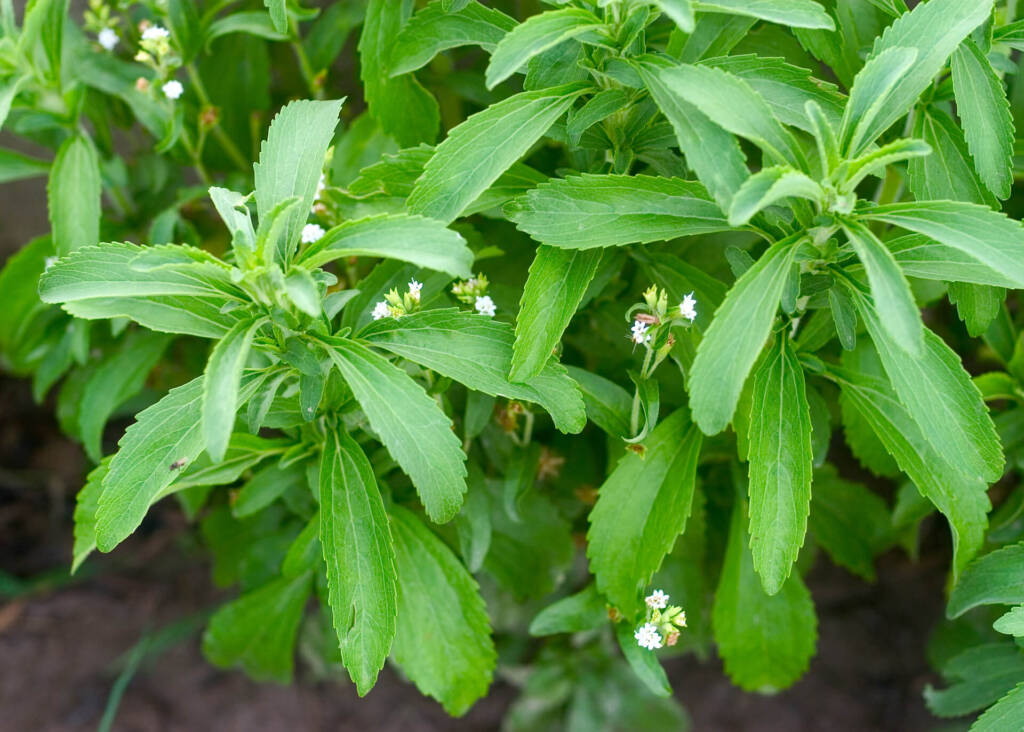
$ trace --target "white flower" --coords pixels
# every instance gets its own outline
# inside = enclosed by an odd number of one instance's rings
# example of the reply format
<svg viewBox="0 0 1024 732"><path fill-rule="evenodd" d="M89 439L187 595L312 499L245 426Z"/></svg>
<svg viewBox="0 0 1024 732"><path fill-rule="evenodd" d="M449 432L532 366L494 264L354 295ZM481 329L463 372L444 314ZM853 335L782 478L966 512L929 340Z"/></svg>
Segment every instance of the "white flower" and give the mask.
<svg viewBox="0 0 1024 732"><path fill-rule="evenodd" d="M635 631L634 636L640 647L650 650L658 649L662 647L662 638L654 624L650 623L646 623Z"/></svg>
<svg viewBox="0 0 1024 732"><path fill-rule="evenodd" d="M183 86L178 80L171 80L164 84L161 88L166 97L171 100L176 100L183 94Z"/></svg>
<svg viewBox="0 0 1024 732"><path fill-rule="evenodd" d="M391 313L389 304L384 300L377 302L371 314L374 321L375 320L379 320L385 317L389 317Z"/></svg>
<svg viewBox="0 0 1024 732"><path fill-rule="evenodd" d="M639 321L635 321L631 329L631 338L635 344L639 344L651 341L651 335L647 333L648 328L648 324Z"/></svg>
<svg viewBox="0 0 1024 732"><path fill-rule="evenodd" d="M104 28L97 34L97 41L106 51L112 51L119 41L119 37L113 29L109 28Z"/></svg>
<svg viewBox="0 0 1024 732"><path fill-rule="evenodd" d="M325 232L319 224L311 223L304 226L301 232L301 242L307 244L315 242L322 238Z"/></svg>
<svg viewBox="0 0 1024 732"><path fill-rule="evenodd" d="M409 283L408 282L409 295L411 299L418 302L421 296L422 284L414 279L411 279Z"/></svg>
<svg viewBox="0 0 1024 732"><path fill-rule="evenodd" d="M648 607L652 609L664 609L667 605L669 598L669 596L659 589L655 591L645 599L645 602Z"/></svg>
<svg viewBox="0 0 1024 732"><path fill-rule="evenodd" d="M685 296L679 307L680 315L692 322L697 317L697 313L695 308L696 300L693 296L693 291Z"/></svg>
<svg viewBox="0 0 1024 732"><path fill-rule="evenodd" d="M141 38L143 40L161 40L169 37L169 32L167 29L160 26L155 25L147 28L143 31Z"/></svg>
<svg viewBox="0 0 1024 732"><path fill-rule="evenodd" d="M493 317L496 311L496 307L491 297L486 295L481 296L477 296L475 302L475 307L478 313L489 317Z"/></svg>

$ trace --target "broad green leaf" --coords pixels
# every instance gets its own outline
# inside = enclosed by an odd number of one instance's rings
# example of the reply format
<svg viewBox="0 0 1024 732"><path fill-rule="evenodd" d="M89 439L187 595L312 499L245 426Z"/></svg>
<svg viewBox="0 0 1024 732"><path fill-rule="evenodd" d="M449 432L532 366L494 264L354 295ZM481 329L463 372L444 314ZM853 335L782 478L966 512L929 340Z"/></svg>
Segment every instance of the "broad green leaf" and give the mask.
<svg viewBox="0 0 1024 732"><path fill-rule="evenodd" d="M287 7L286 9L287 0L263 0L275 29L280 33L286 33L288 29Z"/></svg>
<svg viewBox="0 0 1024 732"><path fill-rule="evenodd" d="M691 422L686 409L680 409L661 422L644 442L642 452L627 451L599 490L598 500L589 517L587 554L598 588L604 596L628 618L634 617L641 607L640 592L648 584L684 528L691 508L702 435Z"/></svg>
<svg viewBox="0 0 1024 732"><path fill-rule="evenodd" d="M434 219L409 214L391 214L346 221L331 229L322 237L302 251L296 262L308 268L317 267L336 259L352 256L372 256L396 259L464 278L469 277L474 257L462 236Z"/></svg>
<svg viewBox="0 0 1024 732"><path fill-rule="evenodd" d="M725 428L732 419L744 382L770 334L795 250L796 239L790 238L775 243L736 282L715 314L712 323L700 344L691 370L688 387L694 420L706 434L715 434Z"/></svg>
<svg viewBox="0 0 1024 732"><path fill-rule="evenodd" d="M620 622L615 626L616 636L620 647L631 669L650 692L658 697L669 697L672 692L667 676L658 659L657 655L651 651L640 647L634 638L634 629L629 622Z"/></svg>
<svg viewBox="0 0 1024 732"><path fill-rule="evenodd" d="M512 381L528 381L537 376L544 370L596 273L601 259L601 253L594 251L565 250L550 246L542 245L537 248L524 288L517 317L511 369L508 378Z"/></svg>
<svg viewBox="0 0 1024 732"><path fill-rule="evenodd" d="M962 282L999 287L1015 288L1017 286L1001 270L997 270L981 262L962 250L951 247L919 234L909 234L886 242L886 245L905 274L912 277L953 282Z"/></svg>
<svg viewBox="0 0 1024 732"><path fill-rule="evenodd" d="M1024 542L1001 548L975 560L965 568L950 596L946 612L948 618L956 618L973 608L983 605L1011 605L1024 603Z"/></svg>
<svg viewBox="0 0 1024 732"><path fill-rule="evenodd" d="M288 490L305 486L307 481L306 476L306 466L304 462L291 463L287 465L276 462L260 469L240 489L231 504L232 515L237 518L243 518L254 514L269 505Z"/></svg>
<svg viewBox="0 0 1024 732"><path fill-rule="evenodd" d="M834 29L834 23L831 17L819 3L812 0L696 0L696 7L699 11L735 14L757 18L793 27Z"/></svg>
<svg viewBox="0 0 1024 732"><path fill-rule="evenodd" d="M848 406L856 411L893 457L901 470L913 481L921 495L931 501L950 523L954 554L954 573L958 573L981 547L987 523L986 515L990 508L985 481L965 474L930 444L922 430L899 401L891 386L884 379L854 371L838 372L843 398Z"/></svg>
<svg viewBox="0 0 1024 732"><path fill-rule="evenodd" d="M358 45L360 64L360 78L363 83L363 91L370 113L379 123L382 129L404 147L424 142L432 143L436 137L440 122L440 115L437 100L410 74L391 78L388 66L393 48L412 7L411 0L369 0Z"/></svg>
<svg viewBox="0 0 1024 732"><path fill-rule="evenodd" d="M962 132L948 113L933 104L920 109L915 113L913 135L922 139L933 149L933 155L912 158L908 164L908 185L918 200L957 200L996 205L997 200L985 187L975 169Z"/></svg>
<svg viewBox="0 0 1024 732"><path fill-rule="evenodd" d="M956 306L959 317L964 323L969 334L973 337L983 336L988 330L991 324L1001 312L1006 296L1006 292L1003 288L969 284L958 282L950 282L947 292L950 302Z"/></svg>
<svg viewBox="0 0 1024 732"><path fill-rule="evenodd" d="M623 439L630 437L630 412L632 404L632 397L625 389L603 377L573 366L567 366L568 374L578 383L585 405L588 418L595 424L611 436Z"/></svg>
<svg viewBox="0 0 1024 732"><path fill-rule="evenodd" d="M188 467L182 470L182 476L164 490L157 498L191 488L230 484L238 480L243 473L269 457L282 455L294 445L288 439L269 439L242 432L235 432L232 436L223 460L216 462L212 461L208 455L202 455Z"/></svg>
<svg viewBox="0 0 1024 732"><path fill-rule="evenodd" d="M0 129L2 129L5 121L10 111L14 99L17 95L24 83L30 80L31 76L28 74L14 75L5 78L0 84Z"/></svg>
<svg viewBox="0 0 1024 732"><path fill-rule="evenodd" d="M657 7L677 25L683 32L690 33L694 31L695 27L695 15L691 0L656 0Z"/></svg>
<svg viewBox="0 0 1024 732"><path fill-rule="evenodd" d="M92 460L99 461L102 456L101 440L103 429L110 415L122 404L141 390L147 376L159 360L170 340L164 335L148 333L133 333L125 340L121 349L105 360L89 377L82 392L78 414L78 427L83 445Z"/></svg>
<svg viewBox="0 0 1024 732"><path fill-rule="evenodd" d="M328 595L335 630L339 638L342 658L360 696L364 696L374 685L390 651L396 630L397 601L395 552L388 520L372 466L360 447L348 434L334 429L327 433L319 475L320 517L320 539L327 567Z"/></svg>
<svg viewBox="0 0 1024 732"><path fill-rule="evenodd" d="M881 134L892 123L891 119L881 116L889 103L889 97L898 90L899 85L918 57L918 49L911 47L890 47L872 57L855 77L849 100L844 111L839 139L841 150L848 157L856 157Z"/></svg>
<svg viewBox="0 0 1024 732"><path fill-rule="evenodd" d="M50 163L10 150L0 148L0 184L33 178L39 176L46 175L50 169Z"/></svg>
<svg viewBox="0 0 1024 732"><path fill-rule="evenodd" d="M897 262L885 244L878 239L868 227L856 221L844 220L842 226L848 240L864 267L881 324L896 345L912 355L919 356L923 346L923 325L919 310L909 286Z"/></svg>
<svg viewBox="0 0 1024 732"><path fill-rule="evenodd" d="M686 64L660 70L660 78L670 91L696 107L715 123L731 133L750 140L767 153L775 162L788 164L797 169L806 169L807 165L803 152L795 138L778 122L764 98L753 89L748 82L721 69Z"/></svg>
<svg viewBox="0 0 1024 732"><path fill-rule="evenodd" d="M288 41L288 35L277 30L270 15L264 11L242 11L214 20L207 29L204 37L208 49L210 42L219 37L236 33L242 33L274 41Z"/></svg>
<svg viewBox="0 0 1024 732"><path fill-rule="evenodd" d="M886 102L874 118L871 128L880 134L905 115L946 64L947 60L966 36L990 16L994 0L977 0L973 2L958 0L931 0L917 6L894 21L875 41L868 63L891 49L898 48L917 49L916 61L886 96ZM873 142L873 138L865 137L862 144Z"/></svg>
<svg viewBox="0 0 1024 732"><path fill-rule="evenodd" d="M1021 728L1024 724L1024 682L1021 682L977 719L971 727L969 732L1002 732L1006 730Z"/></svg>
<svg viewBox="0 0 1024 732"><path fill-rule="evenodd" d="M191 63L202 45L202 31L198 9L196 4L190 0L167 0L167 18L171 33L181 53L182 60L186 63Z"/></svg>
<svg viewBox="0 0 1024 732"><path fill-rule="evenodd" d="M61 146L53 163L47 188L49 217L52 229L52 236L58 256L64 256L82 247L97 244L99 240L102 186L97 153L91 141L83 136L75 136L67 139Z"/></svg>
<svg viewBox="0 0 1024 732"><path fill-rule="evenodd" d="M416 487L429 517L439 524L448 521L459 511L466 490L464 456L460 443L451 428L451 422L436 402L404 371L354 340L331 339L325 349L349 386L363 410L373 430Z"/></svg>
<svg viewBox="0 0 1024 732"><path fill-rule="evenodd" d="M449 49L469 45L477 45L491 52L507 33L516 27L516 21L501 11L486 7L475 0L470 0L459 11L448 11L443 6L443 0L434 0L430 4L413 15L401 30L390 51L390 72L392 77L414 71L426 65L438 54Z"/></svg>
<svg viewBox="0 0 1024 732"><path fill-rule="evenodd" d="M755 571L745 527L745 501L738 499L733 511L725 557L712 611L713 634L727 674L734 683L748 691L775 691L789 687L803 675L815 650L817 635L817 622L812 599L799 574L793 574L775 595L766 594Z"/></svg>
<svg viewBox="0 0 1024 732"><path fill-rule="evenodd" d="M187 247L173 246L144 248L132 244L106 243L75 250L52 265L39 280L39 293L43 302L70 303L83 300L178 295L219 298L222 304L225 299L243 300L245 296L231 280L228 268L201 261L191 261L173 265L142 268L138 264L142 255L188 252Z"/></svg>
<svg viewBox="0 0 1024 732"><path fill-rule="evenodd" d="M497 45L491 57L485 76L487 89L491 89L515 73L533 57L563 42L603 26L601 20L587 10L569 7L543 12L532 16L512 29Z"/></svg>
<svg viewBox="0 0 1024 732"><path fill-rule="evenodd" d="M698 107L688 102L675 93L662 78L659 69L666 67L661 57L647 56L636 68L657 105L674 129L680 149L686 157L687 164L691 167L722 210L728 210L732 197L749 175L744 156L735 138L708 118Z"/></svg>
<svg viewBox="0 0 1024 732"><path fill-rule="evenodd" d="M333 138L343 100L324 101L298 100L291 102L281 109L272 121L265 141L261 144L259 160L254 166L255 198L261 229L274 207L292 197L297 197L299 201L288 215L284 224L283 241L269 243L286 253L285 262L298 243L301 230L306 221L316 193L327 150Z"/></svg>
<svg viewBox="0 0 1024 732"><path fill-rule="evenodd" d="M77 494L74 515L74 541L72 553L71 573L74 574L91 552L96 549L96 514L100 496L103 491L103 482L109 468L110 457L101 462L87 475L85 484Z"/></svg>
<svg viewBox="0 0 1024 732"><path fill-rule="evenodd" d="M604 90L594 95L580 109L571 111L566 122L566 133L572 145L578 145L584 132L592 126L606 119L627 106L631 100L631 96L625 90L612 88Z"/></svg>
<svg viewBox="0 0 1024 732"><path fill-rule="evenodd" d="M254 252L255 248L256 235L246 203L249 197L230 190L214 186L209 188L209 195L219 215L232 235L232 246L240 262L245 262L247 256Z"/></svg>
<svg viewBox="0 0 1024 732"><path fill-rule="evenodd" d="M988 188L998 199L1009 197L1013 180L1014 126L1009 104L998 76L986 57L971 38L967 38L953 54L951 62L952 79L957 103L957 113L962 121L967 145L972 155L977 172Z"/></svg>
<svg viewBox="0 0 1024 732"><path fill-rule="evenodd" d="M254 679L289 683L292 677L294 647L303 611L312 588L311 573L306 571L292 577L281 577L245 594L219 609L210 620L202 641L203 653L210 662L221 667L241 666Z"/></svg>
<svg viewBox="0 0 1024 732"><path fill-rule="evenodd" d="M868 174L883 177L887 168L895 163L927 157L933 153L932 147L926 141L910 138L904 138L866 152L859 157L845 164L842 171L845 180L842 186L842 190L853 191Z"/></svg>
<svg viewBox="0 0 1024 732"><path fill-rule="evenodd" d="M824 201L825 193L819 184L805 174L786 166L778 166L764 169L750 176L734 195L729 212L729 225L737 227L747 224L753 216L765 208L789 197L803 198L820 203Z"/></svg>
<svg viewBox="0 0 1024 732"><path fill-rule="evenodd" d="M528 151L572 104L576 98L591 88L583 84L570 84L543 90L522 92L492 105L468 118L452 130L430 159L407 201L408 211L448 223L455 219L514 163ZM496 139L504 143L496 148L493 144Z"/></svg>
<svg viewBox="0 0 1024 732"><path fill-rule="evenodd" d="M64 310L75 317L89 319L128 318L154 331L190 335L206 338L222 338L238 320L237 314L223 312L224 297L164 296L92 298L62 304Z"/></svg>
<svg viewBox="0 0 1024 732"><path fill-rule="evenodd" d="M240 403L239 398L239 389L242 372L247 360L252 342L257 332L268 320L264 318L239 321L214 347L208 360L204 374L201 412L203 433L206 451L215 462L222 460L226 451Z"/></svg>
<svg viewBox="0 0 1024 732"><path fill-rule="evenodd" d="M1024 287L1024 229L1019 222L981 205L955 201L920 201L909 203L898 203L867 209L863 212L863 218L882 221L929 237L942 244L959 250L991 269L1004 274L1018 288Z"/></svg>
<svg viewBox="0 0 1024 732"><path fill-rule="evenodd" d="M1007 612L995 621L993 625L993 629L1001 633L1018 637L1024 637L1024 605L1018 605Z"/></svg>
<svg viewBox="0 0 1024 732"><path fill-rule="evenodd" d="M565 179L552 179L516 199L505 208L505 212L521 230L543 244L569 249L582 249L666 240L686 236L726 230L730 227L717 204L710 198L701 184L680 179L648 176L602 175L586 174Z"/></svg>
<svg viewBox="0 0 1024 732"><path fill-rule="evenodd" d="M488 691L496 661L496 654L490 634L489 620L476 583L448 547L415 516L405 509L394 505L390 510L398 570L398 619L393 651L395 661L421 692L439 700L450 715L461 716L478 699Z"/></svg>
<svg viewBox="0 0 1024 732"><path fill-rule="evenodd" d="M750 546L754 565L767 595L778 593L789 576L804 541L811 495L813 456L811 444L811 420L803 371L796 353L787 338L781 335L769 350L754 377L749 433L749 446Z"/></svg>
<svg viewBox="0 0 1024 732"><path fill-rule="evenodd" d="M6 368L21 369L20 365L11 362L19 361L17 354L38 335L38 319L54 309L41 302L37 289L37 283L41 274L45 269L48 258L54 254L51 237L45 236L30 241L6 260L0 273L0 290L4 298L4 317L0 318L0 363Z"/></svg>
<svg viewBox="0 0 1024 732"><path fill-rule="evenodd" d="M824 549L835 563L869 581L875 580L873 558L889 544L891 530L891 517L885 501L862 485L840 479L831 465L815 472L808 528L816 543Z"/></svg>
<svg viewBox="0 0 1024 732"><path fill-rule="evenodd" d="M695 63L703 59L726 57L739 42L743 40L757 21L757 18L721 13L698 13L694 32L684 39L680 33L675 36L680 42L686 41L678 52L673 43L669 47L669 52L685 63Z"/></svg>
<svg viewBox="0 0 1024 732"><path fill-rule="evenodd" d="M532 620L529 627L529 634L535 636L542 636L591 630L601 627L609 621L605 601L598 591L595 584L591 583L584 589L572 595L563 598L544 608Z"/></svg>
<svg viewBox="0 0 1024 732"><path fill-rule="evenodd" d="M1024 655L1015 644L1007 642L981 644L960 652L947 662L942 669L943 676L951 683L947 689L936 690L929 685L924 690L924 697L929 710L938 717L957 717L976 712L996 702L1024 678Z"/></svg>
<svg viewBox="0 0 1024 732"><path fill-rule="evenodd" d="M381 318L360 332L360 337L381 348L438 372L482 393L538 403L551 414L557 428L564 432L576 433L583 429L586 418L584 406L577 387L557 361L548 361L537 376L522 383L511 383L508 378L512 357L514 336L510 326L487 317L451 309L435 309L398 318Z"/></svg>

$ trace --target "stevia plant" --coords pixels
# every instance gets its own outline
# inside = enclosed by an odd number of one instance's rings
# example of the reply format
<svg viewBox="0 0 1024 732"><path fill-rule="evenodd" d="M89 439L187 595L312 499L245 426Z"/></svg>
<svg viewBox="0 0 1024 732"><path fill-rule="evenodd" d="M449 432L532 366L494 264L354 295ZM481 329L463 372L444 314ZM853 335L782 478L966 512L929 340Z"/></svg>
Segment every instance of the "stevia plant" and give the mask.
<svg viewBox="0 0 1024 732"><path fill-rule="evenodd" d="M96 462L77 500L73 566L124 541L158 500L172 494L199 523L217 582L241 591L212 617L202 644L210 661L268 679L290 680L296 653L325 675L341 666L365 695L388 658L454 715L485 694L496 669L524 689L505 722L508 729L676 728L686 724L658 658L716 648L732 681L747 690L783 690L803 675L816 648L816 613L804 579L818 553L870 581L876 555L897 545L914 552L916 527L934 510L946 517L952 539L950 615L968 618L937 632L933 659L957 685L925 695L940 716L985 711L975 730L1020 727L1021 650L1005 638L995 643L983 605L1018 604L1021 490L1008 490L1020 463L1021 356L1011 290L1024 287L1024 229L997 209L1013 194L1015 73L1022 31L1013 2L866 0L560 1L540 5L462 1L336 3L317 13L281 0L230 11L222 4L90 5L84 38L56 0L36 0L19 29L5 8L0 45L15 131L59 150L49 172L52 233L10 260L0 280L15 296L0 333L5 362L34 376L40 396L64 374L57 414ZM359 73L366 109L340 132L329 70L349 28L359 24ZM141 181L125 175L108 123L113 116L143 125ZM103 456L103 424L132 398L145 403L111 455ZM255 102L229 81L213 95L217 66L260 75ZM266 130L270 57L282 69L285 104ZM895 505L860 481L846 450L869 472L897 483ZM5 170L40 172L48 166L10 155ZM994 630L1017 638L1016 608Z"/></svg>

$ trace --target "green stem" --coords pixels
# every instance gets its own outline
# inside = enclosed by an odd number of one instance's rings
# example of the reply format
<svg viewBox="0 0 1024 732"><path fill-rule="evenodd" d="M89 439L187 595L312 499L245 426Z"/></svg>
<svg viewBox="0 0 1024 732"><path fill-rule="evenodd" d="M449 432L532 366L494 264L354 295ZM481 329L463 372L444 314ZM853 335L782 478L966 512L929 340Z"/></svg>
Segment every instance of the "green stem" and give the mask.
<svg viewBox="0 0 1024 732"><path fill-rule="evenodd" d="M303 77L312 96L317 99L322 99L324 94L323 89L316 83L316 75L311 66L300 37L298 23L293 17L290 21L292 40L291 45L296 57Z"/></svg>
<svg viewBox="0 0 1024 732"><path fill-rule="evenodd" d="M212 131L218 142L235 165L239 167L242 172L246 173L250 172L250 163L236 145L217 120L211 127ZM199 74L193 63L189 63L186 67L190 82L194 87L203 109L213 107L212 103Z"/></svg>

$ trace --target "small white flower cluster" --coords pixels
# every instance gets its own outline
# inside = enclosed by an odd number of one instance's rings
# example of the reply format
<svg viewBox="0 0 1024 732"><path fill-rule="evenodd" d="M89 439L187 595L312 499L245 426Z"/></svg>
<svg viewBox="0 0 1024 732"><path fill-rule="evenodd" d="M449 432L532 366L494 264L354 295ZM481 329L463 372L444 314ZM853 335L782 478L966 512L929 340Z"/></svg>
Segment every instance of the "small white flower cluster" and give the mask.
<svg viewBox="0 0 1024 732"><path fill-rule="evenodd" d="M679 636L679 628L686 627L686 618L685 613L680 607L668 607L669 596L661 590L657 589L645 598L646 612L645 621L634 631L634 637L639 646L648 650L653 650L661 648L665 645L672 646L676 644Z"/></svg>
<svg viewBox="0 0 1024 732"><path fill-rule="evenodd" d="M657 344L666 344L664 348L670 348L674 341L670 332L666 341L658 336L663 332L662 325L669 327L680 325L687 326L693 322L697 316L696 306L697 302L692 291L684 297L678 308L678 316L675 310L669 310L667 292L653 285L643 293L644 303L638 303L631 308L629 313L634 315L629 337L634 345L649 344L657 336ZM658 345L659 359L663 357L662 346Z"/></svg>
<svg viewBox="0 0 1024 732"><path fill-rule="evenodd" d="M101 47L107 51L112 51L120 41L118 34L112 28L106 27L101 29L97 35L97 40Z"/></svg>
<svg viewBox="0 0 1024 732"><path fill-rule="evenodd" d="M391 308L386 300L377 302L371 313L373 320L379 320L385 317L391 316Z"/></svg>
<svg viewBox="0 0 1024 732"><path fill-rule="evenodd" d="M482 296L476 296L474 305L477 312L488 317L494 317L496 310L495 304L490 296L484 295Z"/></svg>
<svg viewBox="0 0 1024 732"><path fill-rule="evenodd" d="M161 88L163 93L168 99L174 101L181 97L184 90L183 85L178 81L173 79L163 84Z"/></svg>
<svg viewBox="0 0 1024 732"><path fill-rule="evenodd" d="M689 294L685 295L683 300L680 304L679 307L680 316L692 322L694 321L697 316L696 307L696 299L692 296L695 294L691 291Z"/></svg>
<svg viewBox="0 0 1024 732"><path fill-rule="evenodd" d="M652 336L648 333L649 325L638 320L635 320L631 329L631 339L634 343L639 344L650 342Z"/></svg>
<svg viewBox="0 0 1024 732"><path fill-rule="evenodd" d="M304 244L314 243L324 236L325 232L323 228L319 225L314 223L305 224L301 232L301 242Z"/></svg>
<svg viewBox="0 0 1024 732"><path fill-rule="evenodd" d="M419 309L423 284L412 278L408 284L408 291L403 295L399 295L397 289L393 289L385 295L385 299L376 303L371 313L373 320L379 320L386 317L392 317L397 318Z"/></svg>
<svg viewBox="0 0 1024 732"><path fill-rule="evenodd" d="M452 288L453 295L462 302L473 306L477 313L492 318L496 313L496 305L491 297L486 294L489 284L487 277L483 273L469 279L455 284Z"/></svg>
<svg viewBox="0 0 1024 732"><path fill-rule="evenodd" d="M167 29L160 26L153 25L148 27L142 32L141 39L144 41L161 41L169 38L169 32Z"/></svg>

